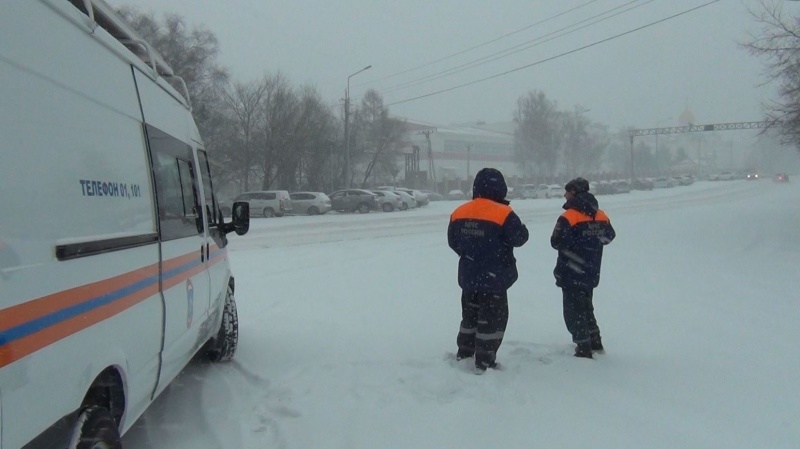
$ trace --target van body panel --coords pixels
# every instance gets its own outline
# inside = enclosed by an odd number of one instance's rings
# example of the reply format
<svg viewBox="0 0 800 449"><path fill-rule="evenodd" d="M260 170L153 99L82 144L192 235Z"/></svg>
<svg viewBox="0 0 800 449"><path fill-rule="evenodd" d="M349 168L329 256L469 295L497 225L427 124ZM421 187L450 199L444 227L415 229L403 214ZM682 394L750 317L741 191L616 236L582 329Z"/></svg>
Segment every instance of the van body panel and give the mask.
<svg viewBox="0 0 800 449"><path fill-rule="evenodd" d="M223 228L201 205L214 202L210 175L197 158L201 140L189 110L162 78L153 79L147 66L100 26L90 33L89 18L69 2L60 0L0 0L0 184L2 213L0 217L0 448L18 449L44 435L47 429L77 414L90 388L101 373L112 370L120 377L124 403L119 428L123 434L216 331L230 276ZM165 160L180 168L170 174L154 170ZM181 198L180 215L176 217L176 199Z"/></svg>

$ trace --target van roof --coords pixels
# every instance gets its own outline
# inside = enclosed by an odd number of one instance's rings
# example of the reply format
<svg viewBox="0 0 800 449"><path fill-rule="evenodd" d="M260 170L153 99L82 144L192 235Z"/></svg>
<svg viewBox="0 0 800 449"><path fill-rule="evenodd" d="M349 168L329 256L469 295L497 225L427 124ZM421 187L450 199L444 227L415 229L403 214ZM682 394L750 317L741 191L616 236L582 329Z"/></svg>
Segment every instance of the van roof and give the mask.
<svg viewBox="0 0 800 449"><path fill-rule="evenodd" d="M176 81L184 91L179 94L187 107L191 109L191 102L186 84L182 78L176 75L160 54L146 41L108 4L103 0L68 0L72 5L85 14L98 26L103 29L125 47L131 54L151 68L155 72L148 75Z"/></svg>

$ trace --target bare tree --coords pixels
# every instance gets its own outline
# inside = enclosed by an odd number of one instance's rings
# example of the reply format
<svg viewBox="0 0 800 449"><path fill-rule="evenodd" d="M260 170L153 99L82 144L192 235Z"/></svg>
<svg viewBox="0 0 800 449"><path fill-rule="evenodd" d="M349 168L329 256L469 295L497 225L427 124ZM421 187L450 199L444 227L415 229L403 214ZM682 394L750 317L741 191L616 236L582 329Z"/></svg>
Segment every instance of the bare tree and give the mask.
<svg viewBox="0 0 800 449"><path fill-rule="evenodd" d="M534 91L518 99L514 119L516 123L515 136L515 154L516 160L525 177L532 178L536 175L540 176L553 174L557 163L562 136L561 123L561 113L557 108L557 103L548 99L542 91Z"/></svg>
<svg viewBox="0 0 800 449"><path fill-rule="evenodd" d="M305 86L301 92L300 106L301 112L299 118L296 146L301 158L298 176L298 180L305 178L305 183L310 190L321 191L327 186L332 186L334 150L337 149L337 144L339 133L336 118L324 102L319 92L311 86Z"/></svg>
<svg viewBox="0 0 800 449"><path fill-rule="evenodd" d="M258 149L259 174L262 180L262 188L266 190L270 188L287 165L291 165L290 157L285 153L290 137L294 130L294 125L298 111L298 103L296 94L284 75L279 73L267 79L266 88L266 96L262 103L263 119L260 129L260 143ZM279 183L276 187L287 188Z"/></svg>
<svg viewBox="0 0 800 449"><path fill-rule="evenodd" d="M779 127L783 142L800 146L800 17L787 17L783 11L782 1L762 1L759 11L749 11L761 25L760 34L752 35L750 41L741 45L753 54L765 60L769 82L779 82L779 99L765 105L767 119L773 123L773 127Z"/></svg>
<svg viewBox="0 0 800 449"><path fill-rule="evenodd" d="M259 130L264 121L263 116L263 102L267 92L268 82L266 77L260 80L248 83L234 83L221 90L221 96L230 120L229 144L227 150L230 170L237 175L242 190L246 191L250 189L251 172L254 167L257 156L257 148Z"/></svg>
<svg viewBox="0 0 800 449"><path fill-rule="evenodd" d="M223 134L217 127L225 120L220 117L220 90L228 81L227 70L216 62L219 51L217 37L204 26L188 29L182 16L175 14L166 14L161 22L151 13L141 13L136 8L124 7L118 11L144 39L149 42L172 68L175 74L183 78L189 92L193 108L193 115L206 145L212 149L220 142L217 138ZM181 91L181 86L175 86Z"/></svg>
<svg viewBox="0 0 800 449"><path fill-rule="evenodd" d="M389 117L389 110L383 103L383 98L377 91L370 89L365 94L362 100L360 109L355 113L354 122L355 160L362 160L366 165L361 186L366 187L369 179L376 170L382 170L388 174L395 168L396 160L396 152L402 143L405 130L405 122Z"/></svg>
<svg viewBox="0 0 800 449"><path fill-rule="evenodd" d="M590 150L590 141L589 128L591 123L585 114L585 109L581 106L576 105L572 111L564 112L562 116L563 143L562 150L562 157L563 165L568 176L573 177L582 172L589 167L588 161L588 157Z"/></svg>

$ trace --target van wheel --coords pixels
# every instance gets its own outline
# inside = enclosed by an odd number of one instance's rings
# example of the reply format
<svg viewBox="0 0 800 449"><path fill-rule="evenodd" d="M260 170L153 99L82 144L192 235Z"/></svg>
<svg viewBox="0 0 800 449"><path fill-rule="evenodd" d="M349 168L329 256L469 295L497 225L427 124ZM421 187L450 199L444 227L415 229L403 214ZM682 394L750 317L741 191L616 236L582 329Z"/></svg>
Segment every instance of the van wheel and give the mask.
<svg viewBox="0 0 800 449"><path fill-rule="evenodd" d="M263 211L263 213L264 217L269 218L274 217L275 215L275 213L273 209L271 208L265 208Z"/></svg>
<svg viewBox="0 0 800 449"><path fill-rule="evenodd" d="M317 207L313 206L307 210L308 215L317 215L319 214L319 210Z"/></svg>
<svg viewBox="0 0 800 449"><path fill-rule="evenodd" d="M230 287L228 287L227 294L223 311L222 320L218 333L207 342L206 347L206 357L213 362L223 362L231 360L235 353L238 343L238 315L234 296Z"/></svg>
<svg viewBox="0 0 800 449"><path fill-rule="evenodd" d="M69 445L69 449L121 449L120 435L117 423L111 416L110 412L105 408L97 406L89 406L82 411L79 416Z"/></svg>
<svg viewBox="0 0 800 449"><path fill-rule="evenodd" d="M394 210L394 207L389 203L384 203L382 207L383 211L386 212L390 212Z"/></svg>
<svg viewBox="0 0 800 449"><path fill-rule="evenodd" d="M370 210L369 205L366 204L366 203L362 203L358 205L357 212L362 213L362 214L369 213Z"/></svg>
<svg viewBox="0 0 800 449"><path fill-rule="evenodd" d="M404 211L408 210L408 205L404 202L403 202L400 209L402 210L400 211Z"/></svg>

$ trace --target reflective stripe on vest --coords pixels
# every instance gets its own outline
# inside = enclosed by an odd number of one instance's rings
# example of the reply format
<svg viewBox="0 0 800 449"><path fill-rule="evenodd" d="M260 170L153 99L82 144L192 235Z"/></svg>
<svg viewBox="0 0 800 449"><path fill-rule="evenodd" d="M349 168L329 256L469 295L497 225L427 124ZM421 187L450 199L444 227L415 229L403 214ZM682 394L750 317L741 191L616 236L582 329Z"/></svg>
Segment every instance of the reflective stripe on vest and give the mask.
<svg viewBox="0 0 800 449"><path fill-rule="evenodd" d="M603 211L598 209L596 214L594 218L588 215L582 213L574 209L569 209L562 214L562 217L566 218L571 226L574 226L580 223L585 222L597 221L604 222L610 222L609 218Z"/></svg>
<svg viewBox="0 0 800 449"><path fill-rule="evenodd" d="M471 219L482 220L492 222L502 226L508 216L512 211L510 206L501 204L494 201L482 198L478 198L457 208L451 216L451 222L463 219Z"/></svg>

